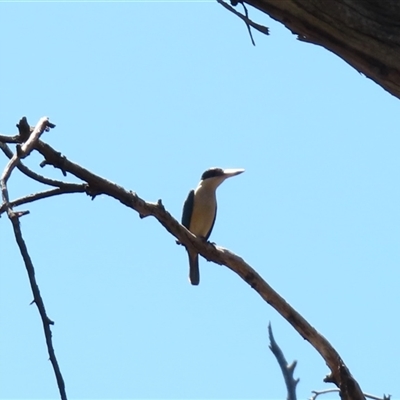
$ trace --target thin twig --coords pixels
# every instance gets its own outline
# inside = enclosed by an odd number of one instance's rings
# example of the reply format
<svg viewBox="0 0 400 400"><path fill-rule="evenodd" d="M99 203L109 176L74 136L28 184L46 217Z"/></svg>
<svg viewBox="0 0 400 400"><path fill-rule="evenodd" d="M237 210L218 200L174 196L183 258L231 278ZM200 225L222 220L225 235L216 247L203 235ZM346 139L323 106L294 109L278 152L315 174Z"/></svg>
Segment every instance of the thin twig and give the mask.
<svg viewBox="0 0 400 400"><path fill-rule="evenodd" d="M294 379L293 374L295 368L297 364L297 361L293 361L289 366L284 355L281 349L275 340L272 330L271 323L269 323L268 328L269 337L270 343L269 347L272 352L277 360L282 372L287 390L287 400L296 400L296 387L300 379Z"/></svg>
<svg viewBox="0 0 400 400"><path fill-rule="evenodd" d="M253 46L256 46L251 30L249 23L246 22L246 24L248 31L250 37L252 42ZM242 4L245 14L246 21L249 20L247 7L245 5L242 1L241 4Z"/></svg>
<svg viewBox="0 0 400 400"><path fill-rule="evenodd" d="M36 281L34 267L21 232L19 217L26 214L28 212L14 212L10 203L7 185L7 182L12 172L20 163L20 159L28 156L36 145L36 143L43 132L50 127L55 127L49 122L48 118L44 117L39 120L35 128L30 133L29 125L25 137L26 141L21 145L17 144L17 152L11 158L4 169L0 179L0 184L3 201L3 206L12 224L15 237L23 259L28 274L34 301L37 306L42 321L49 357L52 364L60 394L62 400L67 400L64 381L56 358L52 341L52 335L50 325L55 324L47 315L42 297ZM26 117L24 121L27 125Z"/></svg>
<svg viewBox="0 0 400 400"><path fill-rule="evenodd" d="M20 159L15 167L27 176L36 181L51 186L60 187L64 187L69 185L73 185L73 183L66 182L49 178L41 175L33 171L29 168L23 164ZM0 148L6 156L11 160L14 154L7 144L0 141Z"/></svg>
<svg viewBox="0 0 400 400"><path fill-rule="evenodd" d="M340 389L336 388L329 388L331 389L326 389L319 391L312 391L313 395L311 396L309 400L314 400L320 395L329 393L333 393L335 392L340 393Z"/></svg>
<svg viewBox="0 0 400 400"><path fill-rule="evenodd" d="M49 325L55 324L47 315L42 297L41 296L39 288L36 281L34 267L21 232L19 219L17 215L13 214L10 218L13 228L16 240L18 245L26 267L33 295L34 301L39 311L43 326L49 357L54 370L60 394L62 400L67 400L64 381L56 358L52 341L52 333Z"/></svg>
<svg viewBox="0 0 400 400"><path fill-rule="evenodd" d="M312 391L313 395L311 396L309 400L314 400L320 395L326 394L328 393L332 393L336 392L338 393L341 391L337 388L329 388L331 389L326 389L318 391ZM375 400L390 400L391 396L391 395L385 396L387 395L383 395L383 397L381 397L373 395L367 393L363 393L366 398L369 398Z"/></svg>
<svg viewBox="0 0 400 400"><path fill-rule="evenodd" d="M40 192L39 192L22 197L9 202L9 206L13 208L13 207L32 202L42 199L63 194L74 193L82 193L86 192L87 188L87 184L67 184L60 188L55 188ZM6 205L4 202L0 207L0 215L6 212Z"/></svg>
<svg viewBox="0 0 400 400"><path fill-rule="evenodd" d="M226 3L222 0L216 0L216 1L228 10L244 21L246 25L249 32L252 43L255 47L255 43L250 29L250 26L257 30L258 31L266 35L269 35L269 28L265 26L256 23L249 18L248 19L248 14L247 9L243 3L242 4L244 8L246 15L244 15L238 12L232 7L228 4Z"/></svg>

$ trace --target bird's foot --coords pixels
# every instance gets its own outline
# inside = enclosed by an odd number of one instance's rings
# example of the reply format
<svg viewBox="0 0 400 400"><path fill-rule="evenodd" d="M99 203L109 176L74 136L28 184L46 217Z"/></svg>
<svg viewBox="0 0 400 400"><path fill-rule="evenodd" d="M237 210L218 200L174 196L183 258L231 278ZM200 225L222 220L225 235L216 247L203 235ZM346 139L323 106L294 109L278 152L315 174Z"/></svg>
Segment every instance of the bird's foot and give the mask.
<svg viewBox="0 0 400 400"><path fill-rule="evenodd" d="M200 239L205 242L214 246L215 248L216 244L215 242L208 241L205 237L201 236Z"/></svg>
<svg viewBox="0 0 400 400"><path fill-rule="evenodd" d="M216 243L214 242L208 241L206 242L214 247L216 247ZM210 262L210 260L206 260L209 262Z"/></svg>

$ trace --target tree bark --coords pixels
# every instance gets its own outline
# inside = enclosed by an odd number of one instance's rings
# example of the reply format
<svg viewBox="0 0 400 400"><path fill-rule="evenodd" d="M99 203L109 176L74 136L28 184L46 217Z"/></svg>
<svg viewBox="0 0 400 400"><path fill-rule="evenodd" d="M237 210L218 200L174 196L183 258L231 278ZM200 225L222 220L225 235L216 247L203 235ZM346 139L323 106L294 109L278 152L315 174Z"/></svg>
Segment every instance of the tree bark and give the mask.
<svg viewBox="0 0 400 400"><path fill-rule="evenodd" d="M283 24L295 34L298 35L299 40L319 45L333 52L359 71L367 76L393 95L400 98L400 0L246 0L243 2L251 5Z"/></svg>

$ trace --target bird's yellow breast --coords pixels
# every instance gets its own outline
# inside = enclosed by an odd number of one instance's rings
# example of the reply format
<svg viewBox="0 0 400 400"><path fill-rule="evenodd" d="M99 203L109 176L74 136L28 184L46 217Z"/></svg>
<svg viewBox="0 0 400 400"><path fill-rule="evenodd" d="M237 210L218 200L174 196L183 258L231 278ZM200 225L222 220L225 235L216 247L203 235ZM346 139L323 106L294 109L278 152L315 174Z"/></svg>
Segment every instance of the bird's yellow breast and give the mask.
<svg viewBox="0 0 400 400"><path fill-rule="evenodd" d="M189 230L197 236L203 237L207 236L212 226L215 217L216 207L216 198L214 190L210 190L205 186L200 185L196 189L194 195L194 199L193 210L191 218Z"/></svg>

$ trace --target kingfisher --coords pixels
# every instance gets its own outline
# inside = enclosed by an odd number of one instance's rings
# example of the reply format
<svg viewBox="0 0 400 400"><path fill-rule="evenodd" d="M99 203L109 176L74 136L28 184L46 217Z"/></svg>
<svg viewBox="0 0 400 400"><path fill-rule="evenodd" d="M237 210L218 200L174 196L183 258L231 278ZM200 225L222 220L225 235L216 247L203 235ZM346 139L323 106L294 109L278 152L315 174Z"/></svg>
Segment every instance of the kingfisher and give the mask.
<svg viewBox="0 0 400 400"><path fill-rule="evenodd" d="M216 190L218 186L228 178L241 174L245 169L232 169L210 168L203 173L200 181L196 189L190 191L184 204L181 223L184 226L195 235L207 241L213 228L215 222L217 211ZM200 280L198 254L194 253L188 251L190 271L189 272L189 280L192 285L198 285Z"/></svg>

